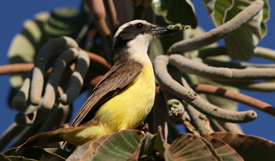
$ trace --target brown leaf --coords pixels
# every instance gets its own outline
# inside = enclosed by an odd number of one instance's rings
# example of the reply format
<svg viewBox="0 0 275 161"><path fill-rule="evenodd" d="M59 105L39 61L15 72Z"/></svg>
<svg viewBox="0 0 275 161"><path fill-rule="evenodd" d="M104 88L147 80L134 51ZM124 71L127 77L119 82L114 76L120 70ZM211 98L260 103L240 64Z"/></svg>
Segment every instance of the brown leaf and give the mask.
<svg viewBox="0 0 275 161"><path fill-rule="evenodd" d="M220 139L229 145L236 150L237 153L242 156L245 161L265 160L269 161L270 160L274 160L275 156L275 143L266 139L254 136L248 135L231 133L227 132L228 133L220 132L216 132L211 134L211 136L215 138Z"/></svg>

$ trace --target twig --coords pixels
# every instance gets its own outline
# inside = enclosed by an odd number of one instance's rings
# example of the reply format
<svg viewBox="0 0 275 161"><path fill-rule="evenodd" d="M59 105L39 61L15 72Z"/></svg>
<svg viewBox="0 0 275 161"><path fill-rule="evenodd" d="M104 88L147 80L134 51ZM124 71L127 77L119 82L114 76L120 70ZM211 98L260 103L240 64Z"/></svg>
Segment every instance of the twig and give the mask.
<svg viewBox="0 0 275 161"><path fill-rule="evenodd" d="M275 64L260 64L250 63L246 63L240 62L242 63L237 63L229 61L223 61L211 59L203 59L203 63L208 64L206 65L217 67L234 68L238 69L253 68L275 68Z"/></svg>
<svg viewBox="0 0 275 161"><path fill-rule="evenodd" d="M0 75L11 74L23 73L27 73L33 68L34 64L32 63L20 63L16 64L2 65L0 67Z"/></svg>
<svg viewBox="0 0 275 161"><path fill-rule="evenodd" d="M165 90L167 87L167 91L174 95L175 95L181 99L185 100L199 111L206 115L207 115L216 119L219 119L230 122L248 122L254 120L257 116L256 112L255 112L251 110L242 112L232 111L227 110L219 108L216 106L211 104L207 101L203 99L193 91L188 88L189 89L187 89L182 86L177 82L171 78L171 76L167 73L167 69L166 65L168 64L168 56L161 55L156 58L154 62L156 77L158 79L159 83L164 85L165 83ZM193 100L189 97L188 92L184 92L187 91L194 96ZM179 88L183 90L181 92ZM190 98L188 99L184 99L186 98Z"/></svg>
<svg viewBox="0 0 275 161"><path fill-rule="evenodd" d="M254 55L255 57L259 57L269 59L275 61L275 52L274 50L262 47L255 47L257 48L253 51L255 52Z"/></svg>
<svg viewBox="0 0 275 161"><path fill-rule="evenodd" d="M198 49L216 42L226 37L235 32L239 29L256 15L262 8L264 4L265 3L261 0L257 0L243 10L233 18L222 25L200 36L192 38L192 39L185 40L178 42L171 46L168 50L168 54L177 53L181 53L189 51Z"/></svg>
<svg viewBox="0 0 275 161"><path fill-rule="evenodd" d="M166 103L166 107L167 109L168 115L173 121L173 122L178 124L183 122L184 121L183 118L182 118L185 111L185 109L183 103L183 102L178 99L177 99L172 95L166 91L164 90L162 90L163 95Z"/></svg>
<svg viewBox="0 0 275 161"><path fill-rule="evenodd" d="M40 50L35 60L35 65L33 69L33 73L32 77L30 95L30 100L32 104L37 105L40 103L40 100L42 92L44 81L44 76L46 68L46 66L50 57L53 52L58 50L61 49L72 47L78 48L78 44L71 38L67 37L59 37L54 39L53 39L45 44Z"/></svg>
<svg viewBox="0 0 275 161"><path fill-rule="evenodd" d="M104 75L99 75L89 72L87 72L87 73L84 80L84 85L88 87L94 88L102 78L103 76Z"/></svg>
<svg viewBox="0 0 275 161"><path fill-rule="evenodd" d="M90 61L88 55L82 50L80 50L79 53L77 60L76 66L72 75L70 79L69 86L67 90L64 94L61 95L60 100L64 105L71 104L78 96L80 92L82 85L83 87L84 78L89 67L90 63Z"/></svg>
<svg viewBox="0 0 275 161"><path fill-rule="evenodd" d="M26 127L22 126L20 126L14 122L14 123L11 124L4 132L1 136L0 139L0 151L1 151L8 145L11 140L12 140L23 131Z"/></svg>
<svg viewBox="0 0 275 161"><path fill-rule="evenodd" d="M206 65L186 58L181 55L177 54L174 54L170 56L169 63L174 66L178 68L180 70L190 74L193 74L201 76L218 81L240 81L259 80L263 79L261 80L275 79L275 70L272 68L268 68L260 69L256 68L250 69L252 68L244 69L233 69L218 67L211 67Z"/></svg>
<svg viewBox="0 0 275 161"><path fill-rule="evenodd" d="M113 36L114 34L114 33L118 27L119 25L119 21L118 23L116 11L113 1L114 0L103 0L107 15L107 16L110 26L112 33Z"/></svg>
<svg viewBox="0 0 275 161"><path fill-rule="evenodd" d="M13 143L11 147L16 147L20 145L25 142L28 138L36 134L37 134L38 131L42 125L43 124L35 124L35 125L28 127L27 127L25 132L18 136L18 139Z"/></svg>
<svg viewBox="0 0 275 161"><path fill-rule="evenodd" d="M98 29L100 29L104 36L112 34L111 33L107 25L105 20L106 14L105 8L103 2L103 0L85 0L86 3L89 9L90 15L96 22L99 27Z"/></svg>
<svg viewBox="0 0 275 161"><path fill-rule="evenodd" d="M47 111L41 108L39 108L39 109L27 114L22 113L18 113L15 117L15 122L20 125L23 126L27 126L34 125L38 124L42 122L50 116L50 115L57 109L53 107L51 110L47 110Z"/></svg>
<svg viewBox="0 0 275 161"><path fill-rule="evenodd" d="M254 91L267 92L274 92L275 90L275 82L237 82L239 83L231 82L220 82L220 83L231 86L241 89Z"/></svg>
<svg viewBox="0 0 275 161"><path fill-rule="evenodd" d="M200 135L204 135L212 133L214 131L210 128L207 128L206 125L206 119L205 121L206 117L205 119L200 118L201 113L194 108L194 107L189 104L186 107L186 109L191 119L191 124L194 125L194 126L199 133ZM192 132L196 134L196 130L195 132Z"/></svg>
<svg viewBox="0 0 275 161"><path fill-rule="evenodd" d="M274 107L271 105L259 100L245 95L240 93L235 92L228 90L223 89L215 86L203 84L199 84L195 86L195 91L199 93L204 93L218 96L230 99L244 104L250 106L267 113L272 115L275 116L275 107Z"/></svg>
<svg viewBox="0 0 275 161"><path fill-rule="evenodd" d="M107 71L111 68L111 64L110 64L102 57L96 54L92 53L88 51L85 51L89 57L90 59L91 64L94 64L102 68Z"/></svg>
<svg viewBox="0 0 275 161"><path fill-rule="evenodd" d="M154 64L155 68L154 69L156 77L159 81L159 83L162 87L164 89L177 97L187 101L191 101L195 99L195 97L194 93L191 93L191 91L183 87L171 77L168 73L167 68L169 56L159 56L155 59Z"/></svg>
<svg viewBox="0 0 275 161"><path fill-rule="evenodd" d="M45 121L39 130L38 133L40 133L48 131L53 130L53 128L58 128L62 125L60 124L64 124L65 121L70 109L69 105L65 105L59 104L58 108L49 116L47 120L45 120Z"/></svg>
<svg viewBox="0 0 275 161"><path fill-rule="evenodd" d="M4 74L11 74L13 73L9 73L9 69L12 68L16 68L13 70L17 72L15 73L22 73L31 72L29 71L33 68L29 68L29 67L33 67L33 63L23 64L24 63L20 64L15 64L5 65L5 69L7 69L7 71L3 71ZM101 79L103 76L104 75L99 75L89 72L87 72L84 80L84 84L85 86L93 88ZM50 69L45 73L48 74L51 72L51 69ZM29 69L24 68L24 66L30 66L27 68ZM1 67L3 66L0 66L0 70L1 72Z"/></svg>
<svg viewBox="0 0 275 161"><path fill-rule="evenodd" d="M77 49L73 48L65 50L61 53L61 54L57 59L54 64L53 69L49 76L47 84L45 90L44 98L42 102L42 107L48 110L52 108L55 102L57 92L57 88L60 82L60 80L65 69L67 65L71 62L79 55L79 51ZM36 97L35 99L37 99Z"/></svg>
<svg viewBox="0 0 275 161"><path fill-rule="evenodd" d="M12 107L18 111L22 112L26 110L27 105L26 101L28 100L29 96L30 82L32 74L32 69L31 71L25 79L20 89L17 94L16 94L12 100Z"/></svg>
<svg viewBox="0 0 275 161"><path fill-rule="evenodd" d="M107 25L105 20L106 14L104 5L102 0L85 0L86 3L89 9L90 15L93 19L95 22L97 28L101 36L101 38L103 38L105 49L106 56L108 60L108 62L111 62L111 33Z"/></svg>
<svg viewBox="0 0 275 161"><path fill-rule="evenodd" d="M200 49L197 55L199 57L203 59L207 58L208 57L214 56L227 55L227 52L225 47L224 46L220 46L218 47L212 47Z"/></svg>
<svg viewBox="0 0 275 161"><path fill-rule="evenodd" d="M224 46L220 46L220 47L207 48L199 50L199 53L197 55L193 55L205 59L207 57L215 56L226 55L227 55L227 52L225 47ZM260 47L259 46L254 49L254 54L253 56L261 58L263 58L275 61L275 51L271 49L262 47Z"/></svg>
<svg viewBox="0 0 275 161"><path fill-rule="evenodd" d="M154 106L153 107L153 111L154 127L153 132L156 133L158 129L159 126L163 127L162 132L162 133L164 137L165 141L167 141L168 135L168 122L167 124L168 119L167 110L163 95L163 94L159 89L157 93L156 93Z"/></svg>

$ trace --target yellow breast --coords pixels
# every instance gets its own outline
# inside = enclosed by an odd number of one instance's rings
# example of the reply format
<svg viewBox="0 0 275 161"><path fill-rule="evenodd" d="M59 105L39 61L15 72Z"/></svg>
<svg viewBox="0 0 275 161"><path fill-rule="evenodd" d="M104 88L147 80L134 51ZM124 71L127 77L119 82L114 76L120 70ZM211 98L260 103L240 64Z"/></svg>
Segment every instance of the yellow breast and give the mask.
<svg viewBox="0 0 275 161"><path fill-rule="evenodd" d="M144 65L141 73L137 79L125 89L114 97L102 105L96 114L95 119L99 120L100 124L107 126L115 131L130 128L135 128L146 118L150 111L153 105L155 96L155 80L152 65L148 64Z"/></svg>

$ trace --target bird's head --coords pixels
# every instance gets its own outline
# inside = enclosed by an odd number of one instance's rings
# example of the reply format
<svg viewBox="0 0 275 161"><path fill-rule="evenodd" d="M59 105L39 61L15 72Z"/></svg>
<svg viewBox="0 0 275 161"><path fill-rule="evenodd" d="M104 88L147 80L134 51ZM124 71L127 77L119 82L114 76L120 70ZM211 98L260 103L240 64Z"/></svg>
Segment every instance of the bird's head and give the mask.
<svg viewBox="0 0 275 161"><path fill-rule="evenodd" d="M113 41L113 60L112 64L115 62L122 62L127 61L130 57L130 59L133 58L133 54L143 54L143 53L147 54L147 52L150 42L157 37L175 32L176 31L168 30L166 26L165 27L159 26L154 25L143 20L135 20L124 24L118 28L118 29L114 36Z"/></svg>

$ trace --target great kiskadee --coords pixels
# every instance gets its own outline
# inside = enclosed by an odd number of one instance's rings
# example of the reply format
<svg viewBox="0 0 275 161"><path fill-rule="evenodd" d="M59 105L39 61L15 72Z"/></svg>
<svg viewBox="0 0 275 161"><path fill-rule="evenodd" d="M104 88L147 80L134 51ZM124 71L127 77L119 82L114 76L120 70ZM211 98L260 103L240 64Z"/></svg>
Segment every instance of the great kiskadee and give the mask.
<svg viewBox="0 0 275 161"><path fill-rule="evenodd" d="M101 80L96 86L87 100L81 108L71 123L71 127L59 129L39 134L29 138L26 142L18 148L48 144L61 141L66 141L71 144L76 145L81 145L97 137L119 131L120 130L135 128L142 123L149 113L153 105L155 96L155 82L153 68L147 53L150 42L160 35L172 33L173 31L167 29L167 27L161 27L154 25L142 20L134 20L123 25L118 29L113 39L113 60L111 69L107 72Z"/></svg>

